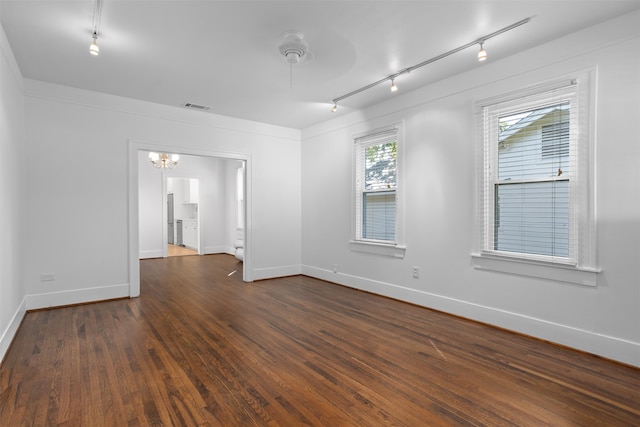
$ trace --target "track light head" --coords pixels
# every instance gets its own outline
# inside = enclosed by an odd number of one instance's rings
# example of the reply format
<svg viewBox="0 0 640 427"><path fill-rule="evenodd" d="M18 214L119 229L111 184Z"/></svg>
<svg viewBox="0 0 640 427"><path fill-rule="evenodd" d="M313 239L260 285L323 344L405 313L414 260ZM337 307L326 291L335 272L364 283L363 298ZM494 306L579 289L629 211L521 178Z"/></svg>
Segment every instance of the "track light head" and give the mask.
<svg viewBox="0 0 640 427"><path fill-rule="evenodd" d="M390 87L391 92L395 92L399 89L398 88L395 83L395 79L391 79L391 89Z"/></svg>
<svg viewBox="0 0 640 427"><path fill-rule="evenodd" d="M97 57L99 54L99 48L97 44L97 34L94 32L92 36L93 40L90 46L89 53Z"/></svg>
<svg viewBox="0 0 640 427"><path fill-rule="evenodd" d="M338 107L337 108L337 103L336 104L335 102L333 106L331 110L334 114L336 112Z"/></svg>
<svg viewBox="0 0 640 427"><path fill-rule="evenodd" d="M477 55L478 61L480 61L481 62L486 60L487 58L487 52L484 50L483 45L484 42L481 42L480 45L480 50Z"/></svg>

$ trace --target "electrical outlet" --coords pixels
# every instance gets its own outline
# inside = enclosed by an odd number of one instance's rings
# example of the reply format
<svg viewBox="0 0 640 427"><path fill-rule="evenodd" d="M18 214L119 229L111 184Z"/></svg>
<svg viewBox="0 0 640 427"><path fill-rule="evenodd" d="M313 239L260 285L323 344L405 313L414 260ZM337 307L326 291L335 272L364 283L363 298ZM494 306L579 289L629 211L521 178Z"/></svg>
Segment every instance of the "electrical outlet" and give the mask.
<svg viewBox="0 0 640 427"><path fill-rule="evenodd" d="M413 270L413 278L418 279L419 277L419 267L415 267L414 265Z"/></svg>
<svg viewBox="0 0 640 427"><path fill-rule="evenodd" d="M48 274L41 274L41 278L39 279L43 282L48 281L55 281L55 274L51 273L46 273Z"/></svg>
<svg viewBox="0 0 640 427"><path fill-rule="evenodd" d="M333 264L333 272L336 273L337 273L338 269L338 264Z"/></svg>

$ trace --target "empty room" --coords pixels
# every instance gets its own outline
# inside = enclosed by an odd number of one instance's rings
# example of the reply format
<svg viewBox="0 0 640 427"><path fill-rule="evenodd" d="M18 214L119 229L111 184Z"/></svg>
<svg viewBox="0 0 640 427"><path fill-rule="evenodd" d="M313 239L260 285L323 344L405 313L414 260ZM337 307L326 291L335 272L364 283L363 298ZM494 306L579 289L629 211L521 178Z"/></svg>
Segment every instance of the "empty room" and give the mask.
<svg viewBox="0 0 640 427"><path fill-rule="evenodd" d="M632 426L640 423L640 0L483 1L179 0L0 0L0 333L0 426L193 426L454 426Z"/></svg>

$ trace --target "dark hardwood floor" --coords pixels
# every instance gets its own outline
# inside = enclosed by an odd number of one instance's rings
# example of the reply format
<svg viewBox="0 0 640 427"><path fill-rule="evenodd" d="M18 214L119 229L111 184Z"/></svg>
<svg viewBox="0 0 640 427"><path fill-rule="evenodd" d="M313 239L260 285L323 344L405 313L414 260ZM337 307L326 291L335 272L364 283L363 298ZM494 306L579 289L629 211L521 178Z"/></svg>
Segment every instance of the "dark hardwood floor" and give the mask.
<svg viewBox="0 0 640 427"><path fill-rule="evenodd" d="M35 425L93 426L198 425L227 426L427 426L462 425L485 426L640 426L640 370L437 312L306 277L298 276L246 284L241 281L241 266L232 255L213 255L145 260L141 262L141 297L28 313L0 369L0 426Z"/></svg>

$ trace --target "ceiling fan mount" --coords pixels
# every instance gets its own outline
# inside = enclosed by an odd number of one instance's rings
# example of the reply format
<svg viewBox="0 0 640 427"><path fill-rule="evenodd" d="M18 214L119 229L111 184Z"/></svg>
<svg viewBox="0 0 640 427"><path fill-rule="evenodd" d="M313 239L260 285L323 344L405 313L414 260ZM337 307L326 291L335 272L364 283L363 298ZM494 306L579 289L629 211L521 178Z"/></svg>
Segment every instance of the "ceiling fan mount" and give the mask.
<svg viewBox="0 0 640 427"><path fill-rule="evenodd" d="M296 64L305 61L309 56L309 49L308 45L304 39L303 33L293 30L283 33L281 42L278 48L284 60L291 64Z"/></svg>

